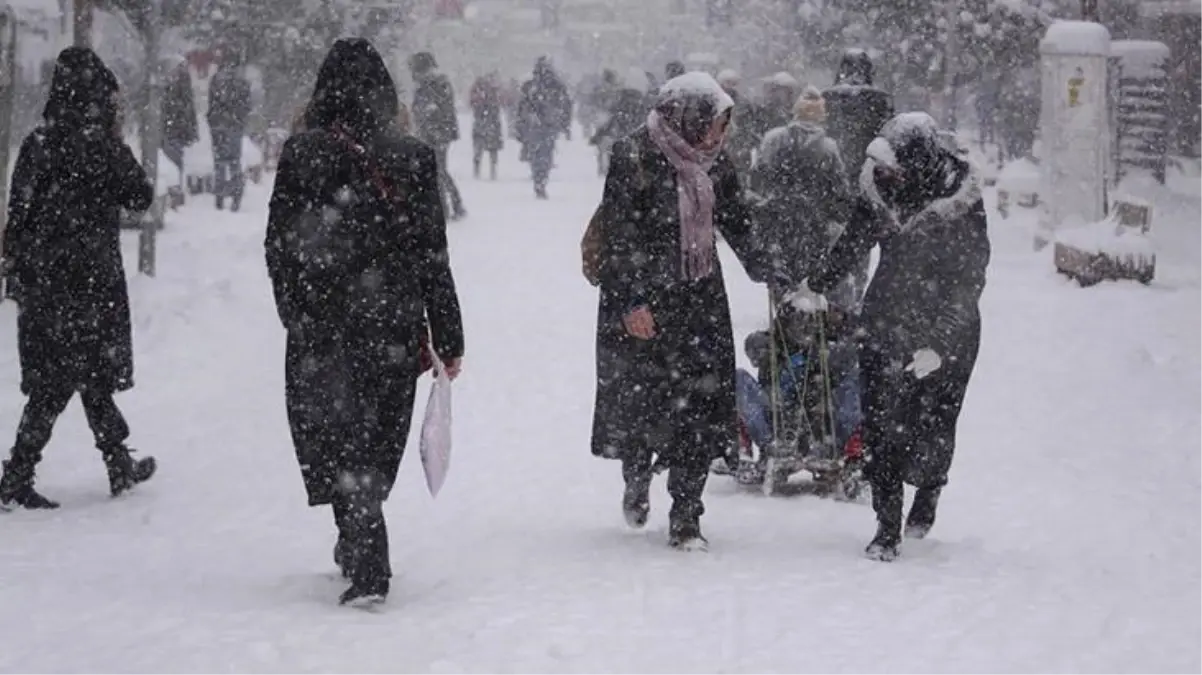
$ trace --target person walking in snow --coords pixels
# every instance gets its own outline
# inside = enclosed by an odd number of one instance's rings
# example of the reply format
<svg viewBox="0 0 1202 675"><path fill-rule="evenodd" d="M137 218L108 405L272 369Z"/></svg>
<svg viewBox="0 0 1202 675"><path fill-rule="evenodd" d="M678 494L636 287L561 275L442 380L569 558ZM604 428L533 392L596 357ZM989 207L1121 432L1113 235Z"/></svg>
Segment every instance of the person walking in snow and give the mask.
<svg viewBox="0 0 1202 675"><path fill-rule="evenodd" d="M737 430L734 387L735 353L727 296L716 248L716 232L721 232L753 279L763 280L765 269L752 245L750 216L744 204L734 165L722 149L729 127L733 102L708 74L693 71L665 83L644 127L615 144L601 204L595 216L603 247L599 270L599 303L596 341L597 379L591 450L595 456L620 460L626 487L621 506L631 527L644 527L649 515L649 490L654 470L667 467L671 504L669 540L673 548L705 548L699 520L704 511L702 499L710 464L736 443Z"/></svg>
<svg viewBox="0 0 1202 675"><path fill-rule="evenodd" d="M293 442L311 507L331 505L338 534L333 557L350 583L340 602L358 604L382 601L390 589L389 541L382 506L394 484L405 447L414 405L415 387L429 343L452 377L458 374L464 349L459 303L449 261L436 154L433 148L397 130L398 102L396 87L378 51L364 39L337 40L320 68L303 129L284 144L271 200L265 242L266 262L280 319L286 332L285 395Z"/></svg>
<svg viewBox="0 0 1202 675"><path fill-rule="evenodd" d="M646 81L643 72L638 69L632 69L621 88L609 94L610 105L605 121L588 141L597 148L599 173L603 176L607 173L609 157L613 144L633 132L644 124L648 110L646 106L647 92L642 88Z"/></svg>
<svg viewBox="0 0 1202 675"><path fill-rule="evenodd" d="M222 210L226 198L231 199L231 210L239 211L244 188L241 160L243 138L251 109L251 87L241 68L241 60L236 51L230 50L223 57L218 70L210 81L209 105L207 118L210 128L214 161L214 187L217 209Z"/></svg>
<svg viewBox="0 0 1202 675"><path fill-rule="evenodd" d="M876 245L881 245L880 262L864 297L861 321L860 369L863 386L865 475L871 487L878 528L866 552L870 557L888 562L898 555L903 525L904 481L919 488L904 525L908 538L923 538L934 524L939 496L947 480L954 453L957 421L979 349L981 325L979 306L991 252L978 175L973 167L941 142L935 121L926 113L906 113L888 122L870 146L860 175L863 198L858 201L847 228L803 290L826 294L844 279L848 271Z"/></svg>
<svg viewBox="0 0 1202 675"><path fill-rule="evenodd" d="M567 87L556 73L547 57L539 57L534 67L532 78L522 85L518 116L519 141L523 144L523 153L531 165L535 194L538 199L546 199L549 176L554 160L555 145L559 135L570 133L572 103Z"/></svg>
<svg viewBox="0 0 1202 675"><path fill-rule="evenodd" d="M448 158L449 146L460 138L460 131L453 87L448 77L439 71L434 55L429 52L420 52L413 55L409 62L411 73L416 84L411 111L417 137L434 148L438 160L440 184L445 200L445 207L454 221L465 217L466 213L460 193L449 171Z"/></svg>
<svg viewBox="0 0 1202 675"><path fill-rule="evenodd" d="M493 71L487 75L479 78L474 82L470 94L470 100L474 119L472 132L473 148L473 173L475 178L479 179L482 159L486 153L490 158L490 180L497 180L498 153L502 149L504 137L499 73Z"/></svg>
<svg viewBox="0 0 1202 675"><path fill-rule="evenodd" d="M80 395L87 420L106 466L111 492L114 497L151 478L157 465L153 457L135 460L125 442L131 432L114 400L114 394L133 387L133 351L129 300L120 245L119 209L139 212L151 207L154 188L122 137L118 80L100 58L88 48L70 47L59 53L41 125L23 140L14 170L3 254L4 267L17 289L17 344L22 372L21 391L28 396L9 458L0 477L0 507L55 508L59 505L35 491L33 478L56 421L76 392Z"/></svg>
<svg viewBox="0 0 1202 675"><path fill-rule="evenodd" d="M768 132L759 148L749 178L749 198L756 211L757 241L772 261L778 283L773 289L773 300L779 308L791 288L791 280L801 280L809 276L846 225L854 201L837 143L825 134L822 126L825 116L823 99L818 88L807 86L794 106L794 121ZM857 351L849 330L831 330L829 355L831 388L834 394L835 436L840 448L851 442L861 423ZM831 328L849 328L860 301L854 275L850 275L834 289L831 300L841 311L828 313L825 318ZM739 370L739 392L755 391L754 379L748 371ZM756 445L764 446L761 433ZM750 398L741 395L740 402L745 403Z"/></svg>

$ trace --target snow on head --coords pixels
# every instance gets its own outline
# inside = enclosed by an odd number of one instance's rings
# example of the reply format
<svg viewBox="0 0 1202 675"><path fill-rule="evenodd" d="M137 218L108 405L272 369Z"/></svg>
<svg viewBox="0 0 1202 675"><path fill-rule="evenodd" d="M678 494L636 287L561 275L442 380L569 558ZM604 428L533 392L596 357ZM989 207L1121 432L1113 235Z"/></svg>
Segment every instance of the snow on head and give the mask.
<svg viewBox="0 0 1202 675"><path fill-rule="evenodd" d="M660 89L659 96L660 103L664 102L692 98L710 98L715 104L717 112L721 113L734 107L734 101L723 89L719 83L709 74L701 71L691 71L671 79L664 83Z"/></svg>
<svg viewBox="0 0 1202 675"><path fill-rule="evenodd" d="M904 139L919 135L937 138L939 131L938 123L926 112L908 112L898 114L883 126L879 135L890 143L895 146Z"/></svg>
<svg viewBox="0 0 1202 675"><path fill-rule="evenodd" d="M1087 56L1107 56L1110 52L1110 33L1102 24L1083 21L1056 21L1049 28L1040 44L1040 52L1044 54L1078 55Z"/></svg>

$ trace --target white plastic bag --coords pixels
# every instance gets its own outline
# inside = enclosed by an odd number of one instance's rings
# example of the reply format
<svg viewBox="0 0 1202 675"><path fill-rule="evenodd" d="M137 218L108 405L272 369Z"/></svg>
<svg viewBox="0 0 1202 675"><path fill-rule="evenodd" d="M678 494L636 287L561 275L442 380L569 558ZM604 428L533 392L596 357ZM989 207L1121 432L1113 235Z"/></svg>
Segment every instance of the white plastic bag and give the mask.
<svg viewBox="0 0 1202 675"><path fill-rule="evenodd" d="M452 413L451 381L440 359L435 354L433 370L434 379L425 411L421 429L420 454L428 488L432 496L436 497L446 479L449 470L451 447Z"/></svg>

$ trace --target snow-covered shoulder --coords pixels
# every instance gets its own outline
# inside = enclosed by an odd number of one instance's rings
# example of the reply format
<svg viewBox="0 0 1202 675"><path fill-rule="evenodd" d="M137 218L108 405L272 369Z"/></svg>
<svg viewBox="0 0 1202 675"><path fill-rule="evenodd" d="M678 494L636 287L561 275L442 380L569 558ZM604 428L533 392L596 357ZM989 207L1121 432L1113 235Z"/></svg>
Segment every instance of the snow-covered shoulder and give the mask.
<svg viewBox="0 0 1202 675"><path fill-rule="evenodd" d="M1110 35L1105 26L1093 22L1065 20L1052 23L1040 44L1040 52L1046 54L1056 54L1094 56L1108 56L1110 52Z"/></svg>
<svg viewBox="0 0 1202 675"><path fill-rule="evenodd" d="M711 75L702 71L691 71L671 79L664 83L660 89L660 101L667 101L689 97L708 97L714 101L719 112L724 112L734 107L734 101Z"/></svg>

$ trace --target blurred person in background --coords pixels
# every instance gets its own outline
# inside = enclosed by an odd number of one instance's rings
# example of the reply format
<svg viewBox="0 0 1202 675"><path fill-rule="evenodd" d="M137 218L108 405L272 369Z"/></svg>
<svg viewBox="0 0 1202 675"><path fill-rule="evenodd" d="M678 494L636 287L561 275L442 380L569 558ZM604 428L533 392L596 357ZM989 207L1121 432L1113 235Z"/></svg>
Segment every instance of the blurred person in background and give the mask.
<svg viewBox="0 0 1202 675"><path fill-rule="evenodd" d="M448 77L439 71L434 55L429 52L418 52L410 58L409 64L415 87L411 111L413 119L415 136L434 148L438 160L441 190L444 196L444 205L451 219L457 220L467 216L460 193L449 171L448 160L449 146L460 138L460 132L453 87Z"/></svg>
<svg viewBox="0 0 1202 675"><path fill-rule="evenodd" d="M229 49L222 52L219 68L210 81L209 104L207 119L210 129L214 162L214 187L217 210L223 209L225 199L231 199L231 210L236 211L240 208L244 187L244 178L242 172L242 155L243 139L251 109L251 84L242 71L241 57L236 50Z"/></svg>

